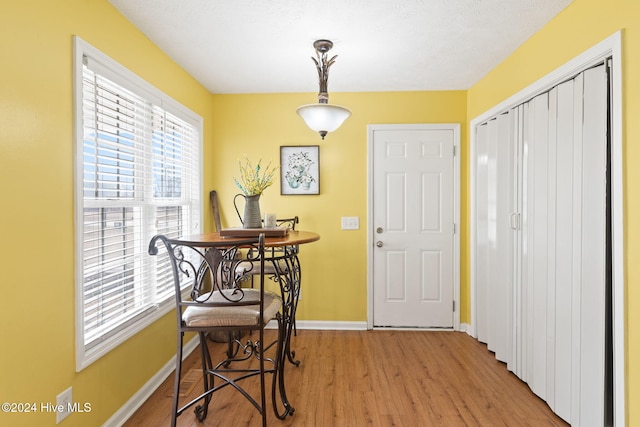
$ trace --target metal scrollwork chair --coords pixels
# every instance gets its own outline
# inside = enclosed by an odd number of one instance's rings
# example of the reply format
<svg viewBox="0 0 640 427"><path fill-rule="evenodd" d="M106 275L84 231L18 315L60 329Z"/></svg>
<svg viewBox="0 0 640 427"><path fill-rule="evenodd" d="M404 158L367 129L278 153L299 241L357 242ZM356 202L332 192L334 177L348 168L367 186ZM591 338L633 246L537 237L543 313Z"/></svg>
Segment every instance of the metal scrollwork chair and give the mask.
<svg viewBox="0 0 640 427"><path fill-rule="evenodd" d="M290 218L284 218L276 219L276 226L282 228L286 228L290 230L295 230L296 225L299 223L299 219L298 215Z"/></svg>
<svg viewBox="0 0 640 427"><path fill-rule="evenodd" d="M239 241L214 243L196 243L172 239L161 235L154 236L149 245L149 254L158 255L158 246L164 245L172 266L175 291L177 322L177 346L172 421L171 425L175 427L177 417L187 409L197 404L195 411L198 420L203 421L207 416L210 402L214 393L229 386L249 400L262 416L262 424L266 427L266 375L271 375L271 397L274 413L281 420L295 411L287 399L284 383L284 344L285 332L281 313L283 306L281 295L264 290L265 275L259 274L259 289L240 287L245 275L244 268L238 268L239 262L248 268L259 265L264 268L264 234L258 237ZM191 331L199 335L204 390L199 396L183 405L179 405L184 333ZM209 333L220 331L228 332L231 338L233 332L239 330L258 331L243 343L239 338L233 338L229 341L229 349L219 362L213 363L206 336ZM265 343L264 328L272 320L277 322L277 337ZM259 376L259 398L254 390L248 390L242 380ZM251 254L239 257L240 252Z"/></svg>

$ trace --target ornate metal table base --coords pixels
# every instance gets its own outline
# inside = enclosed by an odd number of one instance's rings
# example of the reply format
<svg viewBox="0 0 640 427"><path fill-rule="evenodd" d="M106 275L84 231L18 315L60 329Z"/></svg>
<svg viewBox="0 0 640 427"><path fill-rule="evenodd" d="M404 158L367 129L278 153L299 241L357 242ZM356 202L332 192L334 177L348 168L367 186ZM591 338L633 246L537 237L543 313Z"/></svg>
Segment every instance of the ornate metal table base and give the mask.
<svg viewBox="0 0 640 427"><path fill-rule="evenodd" d="M283 316L285 332L284 342L285 347L284 351L290 363L299 366L300 361L295 358L295 351L291 351L291 337L297 333L295 318L300 293L301 271L298 255L298 246L285 246L281 252L272 252L270 259L276 273L270 278L279 284L283 301Z"/></svg>

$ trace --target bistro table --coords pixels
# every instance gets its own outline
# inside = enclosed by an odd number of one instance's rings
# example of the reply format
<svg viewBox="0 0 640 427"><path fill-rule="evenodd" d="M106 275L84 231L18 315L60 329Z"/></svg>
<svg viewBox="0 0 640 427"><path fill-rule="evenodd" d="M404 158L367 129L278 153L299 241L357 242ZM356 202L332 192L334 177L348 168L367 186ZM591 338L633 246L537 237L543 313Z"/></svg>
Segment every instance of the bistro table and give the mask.
<svg viewBox="0 0 640 427"><path fill-rule="evenodd" d="M289 230L285 235L269 237L269 229L265 228L265 262L271 262L273 266L273 272L272 279L279 284L283 302L283 319L285 323L285 352L289 361L295 365L299 365L300 361L295 359L295 352L290 347L292 334L295 333L295 316L300 293L301 275L301 269L298 256L299 250L299 245L314 242L320 239L319 234L307 231ZM211 243L242 241L246 239L246 236L221 235L220 231L201 234L184 236L171 241L189 246L206 248ZM259 229L255 229L258 234Z"/></svg>

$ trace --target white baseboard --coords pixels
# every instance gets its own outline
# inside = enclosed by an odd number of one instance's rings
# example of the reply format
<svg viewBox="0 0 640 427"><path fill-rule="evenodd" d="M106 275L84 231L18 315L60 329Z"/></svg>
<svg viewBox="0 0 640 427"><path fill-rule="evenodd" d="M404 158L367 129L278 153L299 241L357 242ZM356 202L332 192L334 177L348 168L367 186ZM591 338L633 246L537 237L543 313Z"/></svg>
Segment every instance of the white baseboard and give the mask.
<svg viewBox="0 0 640 427"><path fill-rule="evenodd" d="M156 390L166 379L170 375L175 371L175 358L172 358L153 376L145 383L141 389L137 392L115 413L102 426L115 427L122 426L135 412ZM199 337L196 335L188 342L183 346L183 360L199 345Z"/></svg>
<svg viewBox="0 0 640 427"><path fill-rule="evenodd" d="M461 323L460 326L460 331L463 332L464 332L473 337L473 333L472 326L469 324L465 323Z"/></svg>
<svg viewBox="0 0 640 427"><path fill-rule="evenodd" d="M297 330L367 330L367 321L357 322L335 321L322 321L296 320L296 326ZM265 327L268 329L276 329L277 325L275 320L273 320Z"/></svg>
<svg viewBox="0 0 640 427"><path fill-rule="evenodd" d="M336 321L319 321L300 320L296 321L297 330L363 330L367 330L367 322L365 321L356 322Z"/></svg>

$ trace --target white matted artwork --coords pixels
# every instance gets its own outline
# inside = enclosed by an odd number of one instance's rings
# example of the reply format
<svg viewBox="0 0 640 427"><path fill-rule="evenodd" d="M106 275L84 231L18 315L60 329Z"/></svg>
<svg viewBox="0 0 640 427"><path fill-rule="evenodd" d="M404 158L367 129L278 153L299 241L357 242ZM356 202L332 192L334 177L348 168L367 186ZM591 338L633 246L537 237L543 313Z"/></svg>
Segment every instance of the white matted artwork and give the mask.
<svg viewBox="0 0 640 427"><path fill-rule="evenodd" d="M319 146L280 146L281 195L315 195L319 194Z"/></svg>

